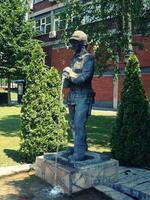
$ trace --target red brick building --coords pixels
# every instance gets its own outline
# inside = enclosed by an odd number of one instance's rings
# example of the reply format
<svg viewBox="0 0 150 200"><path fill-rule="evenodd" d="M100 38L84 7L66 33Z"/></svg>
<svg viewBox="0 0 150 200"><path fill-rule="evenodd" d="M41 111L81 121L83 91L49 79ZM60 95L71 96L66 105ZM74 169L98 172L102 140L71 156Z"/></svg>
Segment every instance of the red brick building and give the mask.
<svg viewBox="0 0 150 200"><path fill-rule="evenodd" d="M63 9L63 3L58 3L54 0L34 0L33 7L33 11L30 15L30 17L35 19L36 23L36 30L39 31L38 38L39 40L44 41L42 45L44 50L46 54L46 64L49 66L55 66L58 70L62 70L65 67L69 65L69 61L72 55L72 51L70 49L66 49L62 41L60 36L63 28L63 25L61 28L61 21L58 15ZM116 107L115 103L116 99L120 94L122 83L124 77L123 73L120 75L118 85L113 84L113 78L112 73L113 72L109 71L105 73L100 77L94 76L93 81L93 87L96 93L96 98L95 105L102 107ZM140 62L142 75L142 79L148 99L150 100L150 35L146 37L142 37L141 35L134 35L133 37L134 41L144 40L145 46L144 50L136 50L137 55ZM121 63L120 66L122 68Z"/></svg>

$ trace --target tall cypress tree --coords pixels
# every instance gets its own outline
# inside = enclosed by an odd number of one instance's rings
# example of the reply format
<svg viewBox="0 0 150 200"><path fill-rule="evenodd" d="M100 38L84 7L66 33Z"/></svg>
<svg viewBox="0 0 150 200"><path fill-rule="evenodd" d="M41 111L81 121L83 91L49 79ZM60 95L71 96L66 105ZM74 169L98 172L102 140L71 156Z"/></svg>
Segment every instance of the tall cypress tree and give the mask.
<svg viewBox="0 0 150 200"><path fill-rule="evenodd" d="M46 152L56 151L56 149L59 145L59 149L66 145L66 134L67 124L65 118L65 111L61 97L60 88L61 81L58 73L56 69L52 68L51 69L47 69L44 63L45 61L45 57L43 51L38 43L34 45L30 65L26 67L26 75L27 73L26 79L27 83L26 92L23 98L23 105L21 111L22 115L21 117L22 123L21 142L21 146L20 150L24 155L28 162L34 161L36 156L40 155Z"/></svg>
<svg viewBox="0 0 150 200"><path fill-rule="evenodd" d="M146 97L144 89L141 80L140 69L138 61L135 55L133 53L129 58L128 63L126 67L125 78L121 95L121 100L116 121L115 129L113 130L111 146L112 144L112 151L115 157L115 158L119 159L121 163L128 165L141 166L148 166L150 163L150 122L149 103Z"/></svg>

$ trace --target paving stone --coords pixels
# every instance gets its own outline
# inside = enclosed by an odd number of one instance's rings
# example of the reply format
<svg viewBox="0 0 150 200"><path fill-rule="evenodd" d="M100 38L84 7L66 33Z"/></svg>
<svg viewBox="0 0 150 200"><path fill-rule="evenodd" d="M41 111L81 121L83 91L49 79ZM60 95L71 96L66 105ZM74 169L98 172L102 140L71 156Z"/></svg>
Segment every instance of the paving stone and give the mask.
<svg viewBox="0 0 150 200"><path fill-rule="evenodd" d="M136 185L141 183L147 180L150 180L148 179L143 177L137 176L131 177L133 176L131 176L124 178L124 180L122 179L123 180L118 180L119 185L120 184L127 185L132 187L136 186Z"/></svg>
<svg viewBox="0 0 150 200"><path fill-rule="evenodd" d="M117 182L112 185L112 187L119 191L130 195L131 196L135 197L140 200L150 200L150 171L148 170L141 169L137 168L119 167L119 177Z"/></svg>
<svg viewBox="0 0 150 200"><path fill-rule="evenodd" d="M146 182L148 183L145 183L138 185L135 186L135 189L138 190L145 192L148 192L146 193L150 194L150 182Z"/></svg>
<svg viewBox="0 0 150 200"><path fill-rule="evenodd" d="M126 195L111 188L103 185L97 185L95 186L94 187L94 188L101 192L103 192L105 194L109 197L113 199L114 200L132 200L134 199Z"/></svg>

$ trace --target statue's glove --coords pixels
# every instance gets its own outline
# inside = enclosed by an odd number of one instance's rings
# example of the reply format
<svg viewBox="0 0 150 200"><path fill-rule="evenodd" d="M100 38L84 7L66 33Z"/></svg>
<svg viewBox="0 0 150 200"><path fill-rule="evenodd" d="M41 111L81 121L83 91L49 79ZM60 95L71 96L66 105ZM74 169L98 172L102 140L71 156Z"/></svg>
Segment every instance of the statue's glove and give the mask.
<svg viewBox="0 0 150 200"><path fill-rule="evenodd" d="M69 75L72 70L70 67L69 67L65 67L63 70L63 72L67 72Z"/></svg>
<svg viewBox="0 0 150 200"><path fill-rule="evenodd" d="M70 67L66 67L63 69L62 76L63 77L67 79L71 76L70 75L69 76L71 68Z"/></svg>
<svg viewBox="0 0 150 200"><path fill-rule="evenodd" d="M63 73L68 73L68 76L71 78L77 78L78 76L78 74L73 71L70 67L67 67L63 69Z"/></svg>
<svg viewBox="0 0 150 200"><path fill-rule="evenodd" d="M62 78L65 79L69 79L70 75L69 77L69 73L64 71L63 73L62 71Z"/></svg>

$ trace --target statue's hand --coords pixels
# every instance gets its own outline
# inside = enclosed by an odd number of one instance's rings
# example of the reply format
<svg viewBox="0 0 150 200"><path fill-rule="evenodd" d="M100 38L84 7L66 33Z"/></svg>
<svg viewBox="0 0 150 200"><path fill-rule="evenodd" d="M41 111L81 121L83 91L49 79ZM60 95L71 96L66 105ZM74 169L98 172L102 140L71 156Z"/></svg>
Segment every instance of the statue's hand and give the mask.
<svg viewBox="0 0 150 200"><path fill-rule="evenodd" d="M63 78L68 79L69 79L70 75L70 71L73 70L69 67L65 67L63 70L62 75Z"/></svg>
<svg viewBox="0 0 150 200"><path fill-rule="evenodd" d="M79 75L73 71L70 67L67 67L63 69L63 73L68 73L69 77L72 78L77 78Z"/></svg>
<svg viewBox="0 0 150 200"><path fill-rule="evenodd" d="M64 71L63 70L62 77L62 78L66 79L70 79L68 78L70 77L68 72Z"/></svg>
<svg viewBox="0 0 150 200"><path fill-rule="evenodd" d="M63 70L63 72L67 72L69 75L72 70L70 67L69 67L65 67Z"/></svg>
<svg viewBox="0 0 150 200"><path fill-rule="evenodd" d="M72 78L76 78L80 75L74 72L72 70L69 74L70 77Z"/></svg>

